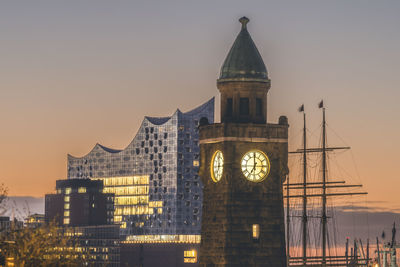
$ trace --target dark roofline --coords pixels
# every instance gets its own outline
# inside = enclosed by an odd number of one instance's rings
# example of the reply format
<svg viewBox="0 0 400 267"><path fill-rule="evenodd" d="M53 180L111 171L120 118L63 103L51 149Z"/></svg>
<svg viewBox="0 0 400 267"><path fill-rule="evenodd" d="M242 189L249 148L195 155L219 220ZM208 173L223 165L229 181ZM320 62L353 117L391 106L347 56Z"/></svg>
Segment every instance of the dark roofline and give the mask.
<svg viewBox="0 0 400 267"><path fill-rule="evenodd" d="M96 144L99 146L104 150L110 153L118 153L122 151L123 150L118 149L114 149L106 147L100 144Z"/></svg>
<svg viewBox="0 0 400 267"><path fill-rule="evenodd" d="M69 187L74 188L85 187L88 189L102 189L103 187L103 181L101 180L81 179L66 179L62 180L57 180L56 183L56 189L64 188Z"/></svg>

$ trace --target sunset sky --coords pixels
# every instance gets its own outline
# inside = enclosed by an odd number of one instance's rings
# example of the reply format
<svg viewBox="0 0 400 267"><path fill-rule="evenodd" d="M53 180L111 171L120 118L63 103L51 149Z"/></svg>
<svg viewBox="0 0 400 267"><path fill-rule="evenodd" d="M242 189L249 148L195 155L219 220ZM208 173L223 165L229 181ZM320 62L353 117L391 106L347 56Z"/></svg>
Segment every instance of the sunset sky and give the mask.
<svg viewBox="0 0 400 267"><path fill-rule="evenodd" d="M266 64L272 84L268 99L268 120L276 123L280 115L288 116L290 127L289 145L292 150L301 146L302 116L296 110L304 102L308 118L310 146L319 145L321 113L316 104L323 98L327 109L328 131L328 143L333 146L351 146L351 152L338 153L330 166L333 174L352 183L362 183L369 196L352 200L358 205L367 205L384 210L400 211L399 187L400 113L400 1L237 1L229 0L207 1L97 1L9 1L0 3L0 181L9 187L10 196L41 196L54 190L55 180L66 178L67 153L83 157L97 142L109 147L124 148L133 138L144 116L165 116L173 114L177 107L186 112L216 95L216 113L219 114L219 100L216 83L221 65L240 29L238 18L244 15L250 18L248 28ZM295 170L296 160L292 159L291 166Z"/></svg>

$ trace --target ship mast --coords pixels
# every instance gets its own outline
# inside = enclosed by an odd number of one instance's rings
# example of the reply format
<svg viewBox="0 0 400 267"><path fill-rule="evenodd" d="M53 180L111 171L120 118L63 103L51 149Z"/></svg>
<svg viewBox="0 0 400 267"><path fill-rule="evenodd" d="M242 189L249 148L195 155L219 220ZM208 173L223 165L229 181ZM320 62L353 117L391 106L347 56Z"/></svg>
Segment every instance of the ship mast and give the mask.
<svg viewBox="0 0 400 267"><path fill-rule="evenodd" d="M307 220L308 222L307 213L307 152L306 147L307 149L306 136L306 115L304 111L304 105L303 105L300 110L302 110L303 114L304 125L303 130L303 204L302 225L302 248L303 264L306 265L307 261Z"/></svg>
<svg viewBox="0 0 400 267"><path fill-rule="evenodd" d="M337 150L346 150L351 147L327 147L326 119L325 114L325 108L322 100L317 106L323 110L322 127L322 147L318 148L307 148L306 127L306 115L304 111L304 104L298 110L303 113L303 148L288 153L302 154L303 160L303 181L299 183L289 183L289 178L284 185L287 190L285 198L287 198L287 250L289 266L307 266L314 265L319 263L319 266L347 266L347 256L327 256L328 231L327 210L327 198L339 196L362 195L368 194L365 192L339 192L327 193L327 189L339 189L360 187L363 185L344 185L346 181L327 181L327 153ZM322 255L313 257L307 257L307 235L308 227L307 200L309 197L317 197L322 199L321 223L322 233ZM301 257L291 257L289 251L289 233L290 227L289 200L292 198L302 198L302 253ZM318 182L307 182L307 153L322 153L322 179ZM321 189L320 193L315 193L307 194L307 188L312 189ZM356 259L357 264L369 261L369 254L366 259ZM290 190L299 190L303 190L301 194L290 194Z"/></svg>
<svg viewBox="0 0 400 267"><path fill-rule="evenodd" d="M327 221L326 206L327 202L326 187L327 178L326 153L326 126L325 113L325 109L323 106L323 101L321 101L318 108L322 108L323 112L322 135L322 169L323 173L322 186L322 219L321 217L322 223L322 265L325 266L326 262L326 255L327 233Z"/></svg>
<svg viewBox="0 0 400 267"><path fill-rule="evenodd" d="M290 257L290 200L291 199L287 198L286 219L286 234L287 240L286 244L287 248L286 247L287 255L287 263L289 263ZM290 191L288 186L287 189L286 187L287 191L286 193L288 197L290 195ZM287 179L286 181L289 185L289 175L287 175Z"/></svg>

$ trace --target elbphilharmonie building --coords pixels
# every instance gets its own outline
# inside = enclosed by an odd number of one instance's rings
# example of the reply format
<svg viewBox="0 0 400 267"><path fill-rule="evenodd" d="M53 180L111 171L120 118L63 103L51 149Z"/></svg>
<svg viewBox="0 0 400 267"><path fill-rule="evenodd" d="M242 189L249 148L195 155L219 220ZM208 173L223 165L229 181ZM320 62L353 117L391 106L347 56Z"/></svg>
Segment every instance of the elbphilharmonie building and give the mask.
<svg viewBox="0 0 400 267"><path fill-rule="evenodd" d="M115 199L114 223L121 223L121 235L125 236L127 241L135 243L150 242L189 242L198 243L200 239L202 194L202 185L198 175L199 161L199 152L198 121L205 116L211 124L214 120L214 97L202 105L188 112L183 113L178 109L171 117L145 117L136 135L128 146L122 150L109 148L98 144L86 155L82 157L68 156L68 179L83 179L87 178L103 180L105 193L114 193Z"/></svg>

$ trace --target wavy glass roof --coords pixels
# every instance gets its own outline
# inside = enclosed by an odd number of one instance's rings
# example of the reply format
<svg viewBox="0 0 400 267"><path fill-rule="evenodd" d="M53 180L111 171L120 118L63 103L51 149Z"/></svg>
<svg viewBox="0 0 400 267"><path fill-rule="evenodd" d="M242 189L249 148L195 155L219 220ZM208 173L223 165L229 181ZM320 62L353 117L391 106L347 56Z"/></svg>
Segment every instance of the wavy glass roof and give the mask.
<svg viewBox="0 0 400 267"><path fill-rule="evenodd" d="M214 106L214 97L205 103L191 110L186 112L181 112L178 108L172 116L166 117L155 117L145 116L140 127L139 128L138 133L143 126L143 125L147 124L155 126L165 125L167 123L173 118L179 116L177 115L190 116L199 113L203 110L207 109L210 105ZM68 159L72 158L79 159L85 158L91 154L101 150L111 154L114 154L122 152L128 149L134 142L137 134L127 147L123 149L116 149L107 147L101 144L97 143L95 145L90 152L83 156L79 157L80 156L75 156L68 154Z"/></svg>

